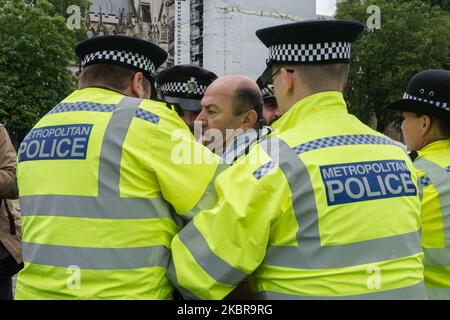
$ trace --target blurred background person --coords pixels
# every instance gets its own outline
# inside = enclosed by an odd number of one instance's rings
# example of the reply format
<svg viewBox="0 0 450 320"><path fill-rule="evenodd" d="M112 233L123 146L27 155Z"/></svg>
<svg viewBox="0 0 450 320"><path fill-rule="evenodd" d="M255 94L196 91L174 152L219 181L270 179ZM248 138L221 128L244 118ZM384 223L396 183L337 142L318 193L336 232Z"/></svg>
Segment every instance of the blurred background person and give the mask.
<svg viewBox="0 0 450 320"><path fill-rule="evenodd" d="M281 113L274 93L274 88L273 83L265 83L263 79L265 78L263 74L257 81L258 86L260 87L263 99L263 109L262 114L266 126L270 126L281 117ZM267 77L270 79L271 81L271 77Z"/></svg>
<svg viewBox="0 0 450 320"><path fill-rule="evenodd" d="M13 300L12 283L12 276L23 268L23 262L21 246L21 230L20 219L16 216L14 208L10 199L18 199L18 191L16 177L16 153L13 147L8 134L4 126L0 124L0 300Z"/></svg>
<svg viewBox="0 0 450 320"><path fill-rule="evenodd" d="M161 96L160 98L166 102L178 106L178 112L193 134L194 132L194 122L201 110L200 103L208 86L217 78L216 74L200 67L189 65L178 65L164 70L158 75L156 80Z"/></svg>

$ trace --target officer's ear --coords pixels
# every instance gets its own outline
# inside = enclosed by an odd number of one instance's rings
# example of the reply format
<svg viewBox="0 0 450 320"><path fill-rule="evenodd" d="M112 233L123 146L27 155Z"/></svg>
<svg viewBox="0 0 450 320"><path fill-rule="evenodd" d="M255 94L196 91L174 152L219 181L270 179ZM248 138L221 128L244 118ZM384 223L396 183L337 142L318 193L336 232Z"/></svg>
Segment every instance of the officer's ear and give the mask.
<svg viewBox="0 0 450 320"><path fill-rule="evenodd" d="M287 67L282 67L280 72L281 74L281 78L282 82L281 89L282 90L287 93L288 92L292 90L293 90L294 84L294 71L291 69Z"/></svg>
<svg viewBox="0 0 450 320"><path fill-rule="evenodd" d="M421 128L424 134L430 131L432 127L432 122L433 122L431 117L427 115L423 115L419 118L421 118Z"/></svg>
<svg viewBox="0 0 450 320"><path fill-rule="evenodd" d="M146 80L142 72L136 72L133 77L132 80L131 86L131 90L134 96L141 99L148 99L150 96L150 92L147 91L145 87L144 81Z"/></svg>
<svg viewBox="0 0 450 320"><path fill-rule="evenodd" d="M428 135L432 140L446 139L447 135L445 134L441 124L440 125L440 120L434 117L426 115L422 115L422 133Z"/></svg>

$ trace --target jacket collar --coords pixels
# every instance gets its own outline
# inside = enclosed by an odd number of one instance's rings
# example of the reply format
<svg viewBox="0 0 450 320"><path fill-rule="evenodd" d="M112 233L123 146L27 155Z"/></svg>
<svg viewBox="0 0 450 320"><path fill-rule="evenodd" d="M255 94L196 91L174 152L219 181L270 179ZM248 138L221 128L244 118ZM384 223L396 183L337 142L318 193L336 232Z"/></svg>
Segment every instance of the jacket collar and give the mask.
<svg viewBox="0 0 450 320"><path fill-rule="evenodd" d="M223 156L225 162L230 164L234 162L236 156L241 155L245 152L246 148L258 139L258 133L254 130L250 130L238 136L234 137L232 141L228 145Z"/></svg>
<svg viewBox="0 0 450 320"><path fill-rule="evenodd" d="M123 96L125 95L121 93L112 89L101 86L92 86L77 90L74 92L83 93L89 93L87 94L95 93L99 93L114 94Z"/></svg>
<svg viewBox="0 0 450 320"><path fill-rule="evenodd" d="M450 139L444 139L442 140L438 140L431 143L424 147L418 152L419 156L425 153L436 152L434 151L450 150Z"/></svg>
<svg viewBox="0 0 450 320"><path fill-rule="evenodd" d="M337 110L341 110L347 113L347 107L342 93L335 91L325 91L327 92L322 92L311 95L299 101L295 104L278 120L271 126L278 132L282 132L294 127L312 115L319 112L326 112L331 109Z"/></svg>

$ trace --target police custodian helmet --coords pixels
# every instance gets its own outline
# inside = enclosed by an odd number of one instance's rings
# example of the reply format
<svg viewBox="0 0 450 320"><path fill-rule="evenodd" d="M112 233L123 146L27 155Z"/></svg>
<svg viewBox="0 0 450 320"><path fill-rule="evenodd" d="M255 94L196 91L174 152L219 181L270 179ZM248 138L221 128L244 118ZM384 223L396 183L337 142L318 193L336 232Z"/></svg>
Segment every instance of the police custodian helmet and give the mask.
<svg viewBox="0 0 450 320"><path fill-rule="evenodd" d="M433 70L428 70L417 73L410 81L402 98L387 105L387 109L423 114L440 118L450 120L450 71L435 69Z"/></svg>

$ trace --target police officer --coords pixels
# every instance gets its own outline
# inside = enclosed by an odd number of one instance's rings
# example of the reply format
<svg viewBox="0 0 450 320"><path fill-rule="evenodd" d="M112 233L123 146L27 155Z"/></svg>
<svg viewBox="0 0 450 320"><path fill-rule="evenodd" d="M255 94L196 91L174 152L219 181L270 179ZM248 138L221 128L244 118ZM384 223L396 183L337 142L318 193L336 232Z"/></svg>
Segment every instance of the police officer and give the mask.
<svg viewBox="0 0 450 320"><path fill-rule="evenodd" d="M247 276L257 297L264 299L319 299L323 298L368 299L424 299L422 252L420 242L420 199L417 188L417 177L411 162L406 153L388 138L368 127L348 113L342 93L348 77L351 45L365 28L358 22L337 21L308 21L272 27L257 31L257 35L270 50L269 64L282 117L274 125L274 134L252 147L248 155L240 159L217 179L215 185L219 198L214 208L200 212L172 241L172 260L169 270L169 277L184 294L192 298L219 299L224 297ZM252 157L258 161L247 161Z"/></svg>
<svg viewBox="0 0 450 320"><path fill-rule="evenodd" d="M409 150L414 161L414 165L418 170L420 184L423 189L422 210L422 244L424 253L425 281L428 298L433 299L450 299L450 179L450 71L442 70L428 70L417 73L410 81L403 98L388 105L389 109L402 111L403 116L402 131Z"/></svg>
<svg viewBox="0 0 450 320"><path fill-rule="evenodd" d="M257 81L262 93L263 99L263 110L262 114L265 122L265 125L270 126L281 117L281 115L276 98L274 94L274 88L273 83L265 83L264 79L266 79L263 74Z"/></svg>
<svg viewBox="0 0 450 320"><path fill-rule="evenodd" d="M219 171L218 158L196 142L179 116L164 103L147 100L152 95L156 69L166 60L167 53L157 46L142 40L121 36L105 36L87 40L77 45L76 54L82 60L83 70L80 76L79 90L75 91L45 115L27 135L20 147L18 170L18 181L24 229L23 244L25 267L19 275L16 293L17 299L171 299L173 288L166 277L171 239L179 231L182 224L178 216L191 217L207 199L213 178ZM184 150L196 155L196 162L188 155L173 150Z"/></svg>
<svg viewBox="0 0 450 320"><path fill-rule="evenodd" d="M201 110L201 106L200 102L207 88L217 77L214 73L197 66L187 65L178 65L164 70L157 76L156 81L163 100L169 103L180 105L182 112L182 117L193 134L194 132L194 122Z"/></svg>

